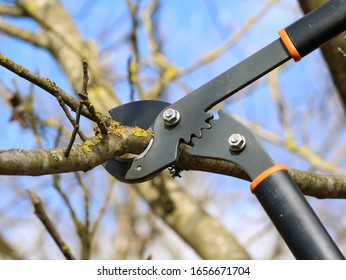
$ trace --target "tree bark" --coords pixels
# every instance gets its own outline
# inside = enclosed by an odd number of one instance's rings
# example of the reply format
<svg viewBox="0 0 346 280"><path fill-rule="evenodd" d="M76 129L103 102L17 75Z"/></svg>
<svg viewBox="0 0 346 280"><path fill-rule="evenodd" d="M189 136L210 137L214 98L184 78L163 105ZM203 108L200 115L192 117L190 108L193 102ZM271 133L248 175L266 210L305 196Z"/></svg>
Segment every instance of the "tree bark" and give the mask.
<svg viewBox="0 0 346 280"><path fill-rule="evenodd" d="M19 0L17 3L25 15L30 17L36 21L41 27L40 38L44 37L46 41L44 48L50 52L55 58L63 70L70 81L73 88L77 93L81 88L82 74L81 61L87 57L91 79L89 85L89 95L98 111L103 112L108 112L108 110L120 104L119 100L117 99L112 86L108 80L106 72L100 67L96 48L92 41L85 41L81 36L72 18L66 11L59 1L35 0Z"/></svg>
<svg viewBox="0 0 346 280"><path fill-rule="evenodd" d="M334 38L322 46L321 49L323 55L330 71L330 73L341 100L343 104L344 112L346 108L346 55L345 57L346 49L346 34L345 32ZM299 3L304 13L308 13L312 10L325 3L327 0L299 0Z"/></svg>

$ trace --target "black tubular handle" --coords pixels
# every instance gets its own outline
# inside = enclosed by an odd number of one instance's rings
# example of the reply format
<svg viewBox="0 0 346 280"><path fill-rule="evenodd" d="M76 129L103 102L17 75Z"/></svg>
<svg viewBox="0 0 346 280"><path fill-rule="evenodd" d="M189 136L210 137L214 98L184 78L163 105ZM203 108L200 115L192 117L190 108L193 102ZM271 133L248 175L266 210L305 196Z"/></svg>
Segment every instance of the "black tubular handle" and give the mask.
<svg viewBox="0 0 346 280"><path fill-rule="evenodd" d="M273 172L267 172L260 180L256 186L251 186L253 192L292 252L296 259L307 260L344 260L344 257L301 192L294 181L285 169L282 165L277 165Z"/></svg>
<svg viewBox="0 0 346 280"><path fill-rule="evenodd" d="M346 30L346 0L331 0L323 5L312 11L297 21L285 28L279 31L280 36L288 50L296 61L313 51L329 40ZM296 49L297 54L294 54L292 47Z"/></svg>

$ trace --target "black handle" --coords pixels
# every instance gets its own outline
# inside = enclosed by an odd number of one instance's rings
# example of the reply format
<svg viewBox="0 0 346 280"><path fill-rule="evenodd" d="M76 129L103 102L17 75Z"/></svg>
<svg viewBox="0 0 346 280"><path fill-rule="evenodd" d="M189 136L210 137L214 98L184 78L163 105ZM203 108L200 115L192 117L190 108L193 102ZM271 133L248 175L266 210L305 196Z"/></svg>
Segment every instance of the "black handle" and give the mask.
<svg viewBox="0 0 346 280"><path fill-rule="evenodd" d="M291 42L295 47L300 56L303 57L316 49L329 40L346 30L346 0L331 0L323 5L312 11L305 16L284 29L286 32ZM282 39L283 37L280 30L280 35ZM290 43L284 42L286 46Z"/></svg>
<svg viewBox="0 0 346 280"><path fill-rule="evenodd" d="M294 256L298 259L312 260L323 259L335 260L340 259L345 259L340 251L301 192L294 181L290 176L286 170L280 170L264 178L255 188L253 191L259 201L263 207L290 249Z"/></svg>

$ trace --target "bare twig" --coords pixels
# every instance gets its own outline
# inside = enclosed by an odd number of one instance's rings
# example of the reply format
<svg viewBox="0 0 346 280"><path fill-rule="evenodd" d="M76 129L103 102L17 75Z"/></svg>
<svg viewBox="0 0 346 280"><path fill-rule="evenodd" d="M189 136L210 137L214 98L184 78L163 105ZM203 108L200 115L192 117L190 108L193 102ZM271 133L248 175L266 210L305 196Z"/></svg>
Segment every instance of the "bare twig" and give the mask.
<svg viewBox="0 0 346 280"><path fill-rule="evenodd" d="M294 137L293 131L289 121L289 118L285 103L283 97L282 98L278 77L280 69L276 69L269 73L268 76L269 87L270 89L272 98L274 103L277 107L279 115L279 119L281 124L286 141L291 141L295 138Z"/></svg>
<svg viewBox="0 0 346 280"><path fill-rule="evenodd" d="M25 104L25 110L27 114L27 118L32 130L36 140L39 148L43 149L42 135L40 135L40 127L42 133L42 123L38 115L35 111L33 103L34 99L34 85L30 83L30 93L27 98Z"/></svg>
<svg viewBox="0 0 346 280"><path fill-rule="evenodd" d="M33 72L27 69L21 65L16 63L12 60L0 53L0 65L6 68L12 72L34 84L56 97L57 94L63 99L64 103L68 106L74 111L78 109L80 102L76 99L57 86L54 82L46 78L41 77ZM91 120L94 120L93 116L89 112L89 111L82 108L81 115L85 116ZM100 118L107 118L106 116L100 115Z"/></svg>
<svg viewBox="0 0 346 280"><path fill-rule="evenodd" d="M91 236L94 237L99 226L101 222L101 220L107 208L108 203L110 200L111 199L114 188L112 185L109 185L109 186L106 193L104 198L103 203L100 208L98 212L97 216L91 230Z"/></svg>
<svg viewBox="0 0 346 280"><path fill-rule="evenodd" d="M25 16L25 12L20 7L12 5L3 4L1 5L0 6L0 13L1 15L5 15L15 17L20 17Z"/></svg>
<svg viewBox="0 0 346 280"><path fill-rule="evenodd" d="M130 15L132 27L128 36L130 41L131 46L134 57L134 61L129 61L129 71L131 74L132 82L136 87L140 96L144 98L144 90L140 81L139 77L140 63L141 59L140 54L137 35L139 26L138 11L139 13L139 3L134 3L130 0L126 0L126 1Z"/></svg>
<svg viewBox="0 0 346 280"><path fill-rule="evenodd" d="M60 195L66 206L69 211L71 217L77 229L80 223L80 222L75 212L69 199L69 197L62 189L60 185L60 176L56 174L54 174L53 177L53 186L54 188L58 193Z"/></svg>
<svg viewBox="0 0 346 280"><path fill-rule="evenodd" d="M263 6L263 9L258 12L255 16L249 18L245 24L236 32L230 35L224 43L206 54L201 58L194 62L189 66L184 69L180 70L180 75L185 75L191 72L196 70L219 57L224 53L231 47L232 47L234 43L238 42L241 37L252 28L257 21L261 20L266 13L273 7L273 5L277 3L277 0L270 0L267 4Z"/></svg>
<svg viewBox="0 0 346 280"><path fill-rule="evenodd" d="M38 217L61 251L67 260L75 260L75 258L71 251L69 247L64 241L58 232L53 223L47 215L42 202L38 195L33 192L28 190L28 193L30 197L32 203L34 207L36 216Z"/></svg>
<svg viewBox="0 0 346 280"><path fill-rule="evenodd" d="M57 129L57 134L55 138L54 145L55 148L59 146L59 142L60 142L63 130L63 126L61 124Z"/></svg>
<svg viewBox="0 0 346 280"><path fill-rule="evenodd" d="M0 256L3 258L9 258L15 260L20 260L24 259L22 255L21 256L14 247L6 240L5 235L4 237L2 233L0 233Z"/></svg>
<svg viewBox="0 0 346 280"><path fill-rule="evenodd" d="M102 134L103 135L107 135L108 132L106 124L100 113L96 111L94 107L89 100L87 88L89 79L88 72L88 64L86 60L83 60L83 78L82 89L80 93L78 93L78 94L81 99L82 104L87 108L91 116L93 121L96 122Z"/></svg>
<svg viewBox="0 0 346 280"><path fill-rule="evenodd" d="M82 132L79 127L80 115L80 114L82 107L82 103L80 103L80 105L77 110L76 113L76 119L74 127L74 129L71 136L70 141L64 153L65 157L68 157L70 153L72 147L75 140L76 134L78 133L82 140L85 141L86 141L87 138L86 137Z"/></svg>
<svg viewBox="0 0 346 280"><path fill-rule="evenodd" d="M73 118L63 99L58 90L57 90L53 93L57 100L58 100L59 104L62 108L66 116L73 126L76 131L76 133L78 133L80 137L83 141L86 141L87 138L82 132L79 128L79 122L82 106L80 103L76 111L76 120ZM56 87L55 83L53 83L52 87Z"/></svg>
<svg viewBox="0 0 346 280"><path fill-rule="evenodd" d="M84 195L84 211L85 215L83 224L80 224L79 228L77 228L82 248L81 258L84 259L90 259L93 237L90 230L90 194L88 188L84 182L83 181L80 175L76 172L75 174L79 185L80 185L83 191Z"/></svg>
<svg viewBox="0 0 346 280"><path fill-rule="evenodd" d="M132 59L131 55L128 59L127 63L128 73L128 80L130 88L130 100L133 101L134 101L135 98L134 93L135 95L134 83L134 79L133 74L131 68L132 63Z"/></svg>
<svg viewBox="0 0 346 280"><path fill-rule="evenodd" d="M30 43L36 46L43 47L47 47L48 42L47 37L43 36L39 33L32 32L29 30L22 28L21 28L6 21L0 18L0 30L4 33L10 36L16 37L20 39Z"/></svg>

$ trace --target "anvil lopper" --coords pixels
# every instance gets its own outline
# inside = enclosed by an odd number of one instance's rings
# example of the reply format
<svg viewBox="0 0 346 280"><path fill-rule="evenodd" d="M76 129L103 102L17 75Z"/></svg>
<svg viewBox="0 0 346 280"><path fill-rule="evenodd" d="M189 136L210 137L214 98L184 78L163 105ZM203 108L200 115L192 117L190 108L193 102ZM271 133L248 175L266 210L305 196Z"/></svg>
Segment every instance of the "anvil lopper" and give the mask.
<svg viewBox="0 0 346 280"><path fill-rule="evenodd" d="M151 128L154 132L154 138L143 153L132 159L115 158L105 163L106 170L120 181L132 183L148 180L167 167L172 166L179 156L178 146L182 143L188 144L187 152L194 156L219 159L233 162L241 166L252 180L251 189L267 213L292 252L297 259L345 259L342 254L324 227L283 165L276 165L253 133L246 126L219 110L219 119L213 120L213 115L209 112L212 107L242 89L275 68L293 58L296 62L335 36L346 30L346 0L331 0L287 27L279 31L279 38L264 48L181 99L172 104L160 101L142 101L132 102L110 110L112 118L129 126L138 126L144 129Z"/></svg>

